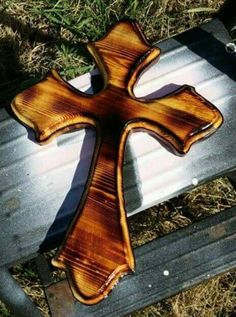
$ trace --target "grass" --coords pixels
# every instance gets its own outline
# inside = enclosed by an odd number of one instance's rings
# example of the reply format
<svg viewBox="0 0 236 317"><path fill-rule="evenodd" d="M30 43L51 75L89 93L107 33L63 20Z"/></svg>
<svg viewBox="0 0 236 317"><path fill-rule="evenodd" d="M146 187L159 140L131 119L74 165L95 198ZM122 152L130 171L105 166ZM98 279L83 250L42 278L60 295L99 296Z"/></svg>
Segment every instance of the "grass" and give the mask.
<svg viewBox="0 0 236 317"><path fill-rule="evenodd" d="M84 48L84 42L96 40L104 34L108 26L120 19L128 17L138 20L148 39L154 42L180 32L197 25L208 19L212 13L217 11L223 1L213 0L205 0L197 1L183 0L179 1L175 0L144 1L130 0L126 1L122 0L102 1L98 0L84 1L61 0L57 1L47 0L43 1L33 0L0 0L0 44L0 101L2 105L9 102L15 93L16 87L20 88L32 78L38 78L42 76L53 67L58 69L65 78L69 79L92 69L94 65Z"/></svg>
<svg viewBox="0 0 236 317"><path fill-rule="evenodd" d="M144 1L132 0L114 0L110 1L92 0L75 1L63 0L54 1L50 0L0 0L0 106L6 106L18 90L30 84L32 80L40 78L52 67L57 68L66 80L93 69L94 65L84 48L84 43L95 40L102 36L109 25L122 18L128 17L137 19L150 42L155 42L186 30L207 21L219 8L223 1L213 0L166 0ZM227 179L218 179L193 191L151 209L134 217L129 221L133 246L137 246L185 226L191 223L236 204L236 194ZM167 317L185 317L189 316L198 317L233 317L236 299L235 292L236 286L235 271L215 278L193 289L132 314L131 317L153 317L158 316ZM12 273L25 290L39 306L46 317L49 313L33 261L13 268ZM0 304L0 317L6 317L12 316L3 304Z"/></svg>

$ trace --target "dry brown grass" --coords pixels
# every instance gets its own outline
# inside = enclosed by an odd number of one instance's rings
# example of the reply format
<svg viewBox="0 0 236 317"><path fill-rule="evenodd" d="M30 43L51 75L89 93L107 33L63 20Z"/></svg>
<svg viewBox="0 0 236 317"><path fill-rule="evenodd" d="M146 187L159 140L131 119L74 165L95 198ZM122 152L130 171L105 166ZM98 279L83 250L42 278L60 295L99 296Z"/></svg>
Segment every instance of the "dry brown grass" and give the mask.
<svg viewBox="0 0 236 317"><path fill-rule="evenodd" d="M227 178L220 178L204 185L200 186L185 194L154 207L151 208L146 212L141 213L130 219L129 223L130 225L131 236L132 242L135 247L143 244L156 238L164 235L204 218L236 205L236 194L231 184Z"/></svg>

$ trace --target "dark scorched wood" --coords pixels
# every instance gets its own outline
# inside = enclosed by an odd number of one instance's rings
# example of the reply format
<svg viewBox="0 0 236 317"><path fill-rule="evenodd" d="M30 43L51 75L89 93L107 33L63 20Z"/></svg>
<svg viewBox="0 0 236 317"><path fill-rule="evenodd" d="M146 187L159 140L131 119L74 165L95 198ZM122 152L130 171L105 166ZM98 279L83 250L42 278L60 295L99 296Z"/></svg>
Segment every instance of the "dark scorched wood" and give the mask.
<svg viewBox="0 0 236 317"><path fill-rule="evenodd" d="M96 147L88 181L77 214L53 263L57 267L67 271L75 297L85 304L94 304L102 300L110 291L121 276L135 270L135 264L127 224L122 185L122 170L125 145L128 134L134 131L143 130L152 134L176 153L185 154L193 143L213 133L221 124L223 119L219 111L209 102L197 93L193 87L185 85L173 93L162 98L152 100L138 99L134 96L133 89L139 75L147 66L159 57L160 49L149 45L135 22L123 21L115 25L102 40L88 44L88 49L98 65L106 81L103 90L96 95L90 96L75 89L62 79L54 70L43 80L16 96L12 103L12 108L17 117L25 124L34 129L39 143L44 143L64 132L85 127L91 127L96 130L97 138Z"/></svg>

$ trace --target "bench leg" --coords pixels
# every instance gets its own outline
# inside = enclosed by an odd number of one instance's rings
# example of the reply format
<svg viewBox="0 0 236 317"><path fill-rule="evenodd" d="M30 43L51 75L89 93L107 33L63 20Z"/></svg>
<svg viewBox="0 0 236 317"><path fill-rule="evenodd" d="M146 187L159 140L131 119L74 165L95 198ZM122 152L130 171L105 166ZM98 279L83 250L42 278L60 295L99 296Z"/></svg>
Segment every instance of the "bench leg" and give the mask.
<svg viewBox="0 0 236 317"><path fill-rule="evenodd" d="M42 317L42 315L38 309L32 302L8 271L8 269L4 268L0 268L0 300L2 300L17 317Z"/></svg>
<svg viewBox="0 0 236 317"><path fill-rule="evenodd" d="M50 273L49 267L47 261L43 255L39 254L36 259L36 263L38 271L39 276L44 288L44 290L50 311L52 317L70 317L75 316L75 311L76 301L72 293L67 279L64 279L58 282L53 281L51 271ZM81 316L87 316L82 314Z"/></svg>

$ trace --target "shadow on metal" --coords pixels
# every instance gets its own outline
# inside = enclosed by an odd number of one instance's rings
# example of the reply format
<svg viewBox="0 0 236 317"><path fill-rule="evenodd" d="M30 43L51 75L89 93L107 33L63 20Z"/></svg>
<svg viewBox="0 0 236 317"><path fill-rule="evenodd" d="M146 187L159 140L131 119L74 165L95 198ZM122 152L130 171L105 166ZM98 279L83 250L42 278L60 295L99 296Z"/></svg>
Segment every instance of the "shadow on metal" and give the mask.
<svg viewBox="0 0 236 317"><path fill-rule="evenodd" d="M202 28L197 27L185 33L179 35L175 37L175 40L184 45L188 47L188 49L207 61L210 64L219 70L233 80L236 81L236 54L229 54L226 50L225 45L214 36L210 33L206 31ZM197 44L201 41L201 45Z"/></svg>
<svg viewBox="0 0 236 317"><path fill-rule="evenodd" d="M236 11L235 0L226 0L218 12L217 11L216 17L220 19L224 24L230 33L233 38L236 38Z"/></svg>

